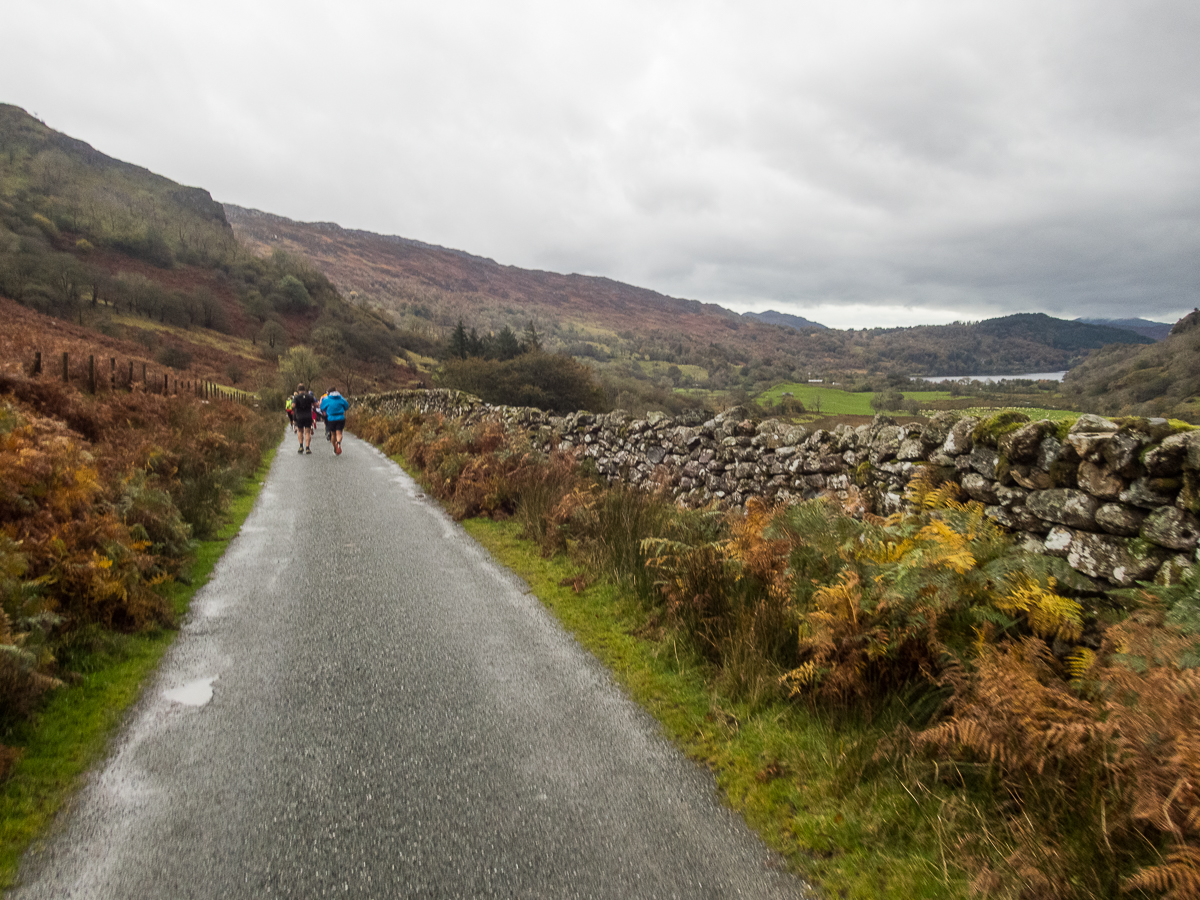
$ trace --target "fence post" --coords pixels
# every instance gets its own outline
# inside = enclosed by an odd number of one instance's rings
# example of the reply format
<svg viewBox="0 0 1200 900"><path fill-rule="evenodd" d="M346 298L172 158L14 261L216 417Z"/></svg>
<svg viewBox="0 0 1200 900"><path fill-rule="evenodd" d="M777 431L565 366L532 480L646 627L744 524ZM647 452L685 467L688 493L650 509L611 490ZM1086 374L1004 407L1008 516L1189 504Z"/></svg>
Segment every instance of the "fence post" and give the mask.
<svg viewBox="0 0 1200 900"><path fill-rule="evenodd" d="M115 392L115 378L116 360L113 356L110 360L110 391Z"/></svg>
<svg viewBox="0 0 1200 900"><path fill-rule="evenodd" d="M132 391L134 383L134 364L131 359L129 362L129 390Z"/></svg>
<svg viewBox="0 0 1200 900"><path fill-rule="evenodd" d="M143 362L142 367L142 380L144 388L148 387L147 376L147 366L145 362Z"/></svg>
<svg viewBox="0 0 1200 900"><path fill-rule="evenodd" d="M89 355L87 388L89 393L94 394L96 393L95 358L94 355Z"/></svg>
<svg viewBox="0 0 1200 900"><path fill-rule="evenodd" d="M37 376L41 374L42 368L41 351L35 351L34 363L33 364L32 375Z"/></svg>
<svg viewBox="0 0 1200 900"><path fill-rule="evenodd" d="M64 351L62 354L62 381L66 384L69 380L69 373L68 352Z"/></svg>

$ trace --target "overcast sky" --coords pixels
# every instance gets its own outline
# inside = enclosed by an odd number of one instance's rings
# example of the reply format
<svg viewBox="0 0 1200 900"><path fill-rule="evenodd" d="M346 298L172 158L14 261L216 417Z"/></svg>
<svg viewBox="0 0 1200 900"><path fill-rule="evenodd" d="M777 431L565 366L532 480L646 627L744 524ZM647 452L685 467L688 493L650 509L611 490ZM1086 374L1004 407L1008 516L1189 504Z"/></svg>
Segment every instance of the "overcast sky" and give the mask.
<svg viewBox="0 0 1200 900"><path fill-rule="evenodd" d="M971 320L1017 312L1174 320L1200 303L1200 4L1194 0L790 0L786 2L678 0L337 2L16 0L3 5L0 98L106 153L210 191L216 199L307 221L319 220L449 246L522 267L595 274L744 311L776 308L840 328Z"/></svg>

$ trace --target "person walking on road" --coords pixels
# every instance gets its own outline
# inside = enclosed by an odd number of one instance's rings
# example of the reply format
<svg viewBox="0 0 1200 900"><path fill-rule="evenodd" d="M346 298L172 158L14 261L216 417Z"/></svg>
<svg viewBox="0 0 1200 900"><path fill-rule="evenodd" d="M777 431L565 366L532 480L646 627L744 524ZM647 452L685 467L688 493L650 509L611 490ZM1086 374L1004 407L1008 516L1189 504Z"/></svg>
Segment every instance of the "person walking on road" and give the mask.
<svg viewBox="0 0 1200 900"><path fill-rule="evenodd" d="M320 408L325 417L327 432L332 433L332 441L335 454L340 455L342 451L342 439L349 402L335 387L331 387L325 396L321 399Z"/></svg>
<svg viewBox="0 0 1200 900"><path fill-rule="evenodd" d="M293 397L293 413L299 438L299 446L298 453L311 453L311 443L313 424L313 414L316 403L316 399L310 391L305 390L305 385L300 383Z"/></svg>
<svg viewBox="0 0 1200 900"><path fill-rule="evenodd" d="M293 396L289 396L285 402L285 409L292 432L296 432L295 422L293 408Z"/></svg>

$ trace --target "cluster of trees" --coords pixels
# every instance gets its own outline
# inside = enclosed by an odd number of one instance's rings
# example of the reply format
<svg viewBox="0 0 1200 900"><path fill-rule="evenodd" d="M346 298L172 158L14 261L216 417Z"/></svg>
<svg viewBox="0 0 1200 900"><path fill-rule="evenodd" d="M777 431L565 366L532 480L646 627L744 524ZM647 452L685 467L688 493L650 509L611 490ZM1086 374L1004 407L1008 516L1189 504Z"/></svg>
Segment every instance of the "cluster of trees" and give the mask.
<svg viewBox="0 0 1200 900"><path fill-rule="evenodd" d="M905 397L903 393L895 390L889 390L881 393L877 393L870 399L869 404L872 410L879 413L886 412L903 412L915 416L920 414L921 406L920 402L915 399Z"/></svg>
<svg viewBox="0 0 1200 900"><path fill-rule="evenodd" d="M562 413L583 409L604 412L608 407L604 393L588 367L564 353L546 353L542 346L542 338L531 320L520 339L508 324L498 333L481 337L473 326L468 330L460 318L445 348L443 364L437 376L439 386L466 391L492 404L535 407Z"/></svg>
<svg viewBox="0 0 1200 900"><path fill-rule="evenodd" d="M464 360L473 357L495 360L509 360L526 353L542 351L542 338L531 319L528 323L520 339L507 323L498 333L480 336L474 326L468 331L464 325L463 320L459 319L445 350L446 357Z"/></svg>

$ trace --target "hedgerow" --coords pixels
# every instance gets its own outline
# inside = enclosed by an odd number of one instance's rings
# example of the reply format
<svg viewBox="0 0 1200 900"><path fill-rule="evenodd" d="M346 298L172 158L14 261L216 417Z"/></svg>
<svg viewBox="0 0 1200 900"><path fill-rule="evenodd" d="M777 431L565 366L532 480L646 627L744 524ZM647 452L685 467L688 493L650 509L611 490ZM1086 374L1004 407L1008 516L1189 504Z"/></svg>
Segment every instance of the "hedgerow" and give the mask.
<svg viewBox="0 0 1200 900"><path fill-rule="evenodd" d="M36 711L40 697L72 677L71 665L91 640L109 632L133 632L173 626L173 613L160 586L178 576L196 539L210 534L237 480L252 471L276 433L276 425L258 413L229 401L204 402L190 395L170 396L118 392L92 397L56 383L0 373L0 539L0 746L18 723ZM15 756L10 749L0 752L0 778Z"/></svg>

